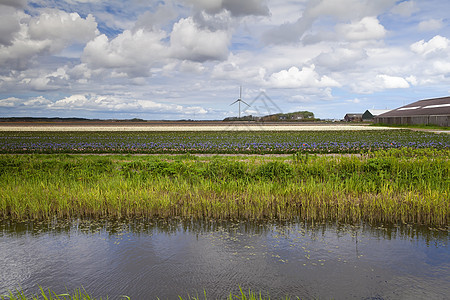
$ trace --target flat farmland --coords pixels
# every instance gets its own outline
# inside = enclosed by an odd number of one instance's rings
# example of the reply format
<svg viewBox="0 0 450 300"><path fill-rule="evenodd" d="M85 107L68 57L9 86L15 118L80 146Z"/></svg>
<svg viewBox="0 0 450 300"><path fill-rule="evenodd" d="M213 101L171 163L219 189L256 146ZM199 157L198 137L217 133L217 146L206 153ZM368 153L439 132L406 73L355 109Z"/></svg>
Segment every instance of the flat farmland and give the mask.
<svg viewBox="0 0 450 300"><path fill-rule="evenodd" d="M164 218L175 217L201 219L288 220L299 219L313 221L336 220L343 223L364 222L413 223L439 227L448 225L448 179L450 143L450 135L419 131L382 129L378 127L354 126L315 126L271 125L274 129L262 131L261 126L240 124L248 130L234 130L236 125L223 127L216 125L191 126L161 125L144 126L147 130L139 130L141 125L114 126L95 125L71 126L63 125L23 126L26 130L0 131L0 192L0 218L10 218L14 220L84 217L125 217L146 216ZM286 126L291 130L277 130Z"/></svg>
<svg viewBox="0 0 450 300"><path fill-rule="evenodd" d="M0 127L0 153L114 153L175 154L193 153L204 154L281 154L304 153L356 153L395 148L419 148L448 149L450 144L450 136L446 134L437 134L430 132L421 132L360 125L322 125L308 124L304 125L286 124L232 124L226 125L222 122L198 122L187 123L165 122L143 125L142 123L117 125L113 123L65 124L6 124Z"/></svg>
<svg viewBox="0 0 450 300"><path fill-rule="evenodd" d="M395 128L383 127L375 127L363 124L326 124L304 123L300 124L296 123L247 123L243 122L235 123L213 122L139 122L136 123L130 122L121 123L119 122L74 122L70 123L66 122L57 123L51 122L34 123L30 122L17 123L8 123L0 124L0 132L7 131L82 131L123 131L127 132L132 131L164 132L173 131L180 131L184 132L189 131L282 131L355 131L366 130L370 131L387 130L396 130Z"/></svg>

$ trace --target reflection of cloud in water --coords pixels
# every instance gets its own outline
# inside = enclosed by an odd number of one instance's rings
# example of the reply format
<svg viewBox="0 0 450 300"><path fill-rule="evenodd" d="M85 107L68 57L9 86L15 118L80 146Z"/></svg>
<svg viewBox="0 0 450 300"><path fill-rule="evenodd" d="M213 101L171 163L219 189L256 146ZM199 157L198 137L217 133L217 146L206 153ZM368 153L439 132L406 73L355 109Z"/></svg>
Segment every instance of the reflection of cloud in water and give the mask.
<svg viewBox="0 0 450 300"><path fill-rule="evenodd" d="M1 252L0 261L1 268L0 277L0 294L4 293L7 287L16 287L23 286L26 281L30 279L31 276L45 265L45 261L39 259L40 255L42 255L42 250L46 249L46 246L42 239L37 240L32 238L25 238L18 240L12 240L0 239L0 254ZM22 247L25 243L33 250L32 252L23 247Z"/></svg>
<svg viewBox="0 0 450 300"><path fill-rule="evenodd" d="M106 242L96 236L79 235L75 233L68 235L56 235L48 232L36 235L32 234L26 235L19 239L7 239L7 242L0 242L0 263L2 271L0 273L0 293L10 289L22 287L25 293L36 293L38 284L44 287L65 286L69 289L83 287L88 288L96 282L91 280L85 280L78 271L83 269L82 273L98 273L107 272L109 265L109 255Z"/></svg>
<svg viewBox="0 0 450 300"><path fill-rule="evenodd" d="M2 265L0 294L21 285L25 291L36 292L36 283L60 292L83 286L95 296L115 296L124 294L138 300L152 295L162 298L174 298L178 295L202 295L205 288L209 298L224 297L231 292L237 293L238 286L270 294L272 298L288 295L306 298L365 298L369 297L395 298L399 295L406 295L411 299L424 293L440 298L448 292L449 271L448 236L446 232L424 231L417 227L401 227L339 226L327 224L279 224L236 222L194 222L166 221L152 222L137 219L123 222L102 221L76 222L61 229L50 226L28 230L1 227L0 258Z"/></svg>
<svg viewBox="0 0 450 300"><path fill-rule="evenodd" d="M390 283L401 282L406 274L415 280L423 280L422 285L414 286L405 281L401 286L409 288L408 294L417 296L420 290L427 290L426 286L439 286L435 278L428 284L426 279L421 278L421 274L432 266L426 262L426 253L431 249L413 238L406 238L397 231L394 238L389 234L390 238L386 238L386 228L368 230L364 227L350 226L342 226L338 228L331 226L321 226L311 227L300 225L274 227L264 235L241 234L239 230L221 229L206 236L211 242L210 246L225 250L210 253L227 253L231 264L236 264L241 267L258 270L267 277L268 285L274 294L284 290L283 285L289 282L289 278L296 278L302 287L300 294L324 297L335 297L340 294L360 296L379 295L382 290L390 291L396 289L395 284L392 288ZM448 260L441 260L437 272L442 268L449 270ZM441 252L439 249L445 248L445 244L430 251L434 253ZM433 295L439 295L441 288L433 288ZM285 291L291 295L297 295L290 286L290 290ZM437 280L445 285L445 278ZM283 284L276 288L278 280ZM325 281L328 288L322 288Z"/></svg>

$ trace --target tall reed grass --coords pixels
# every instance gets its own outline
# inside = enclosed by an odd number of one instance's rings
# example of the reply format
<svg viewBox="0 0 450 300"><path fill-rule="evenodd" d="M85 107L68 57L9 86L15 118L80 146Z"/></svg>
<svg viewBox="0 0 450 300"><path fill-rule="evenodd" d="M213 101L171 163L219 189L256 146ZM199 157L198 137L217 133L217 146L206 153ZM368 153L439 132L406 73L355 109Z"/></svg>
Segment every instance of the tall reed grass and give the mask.
<svg viewBox="0 0 450 300"><path fill-rule="evenodd" d="M72 294L68 293L58 294L50 289L46 291L40 286L40 293L38 294L28 296L23 292L17 289L15 292L11 292L7 295L0 295L0 300L69 300L100 300L103 298L94 298L87 293L84 289L76 289ZM239 286L239 293L237 294L230 293L225 299L230 300L271 300L270 296L263 296L261 292L257 293L250 290L246 292ZM178 299L183 300L183 299L192 300L208 300L206 290L202 296L191 296L189 295L185 297L179 296ZM131 298L127 296L120 296L120 299L124 300L126 299L130 300ZM288 300L292 298L286 297L282 299ZM299 299L298 297L294 299Z"/></svg>
<svg viewBox="0 0 450 300"><path fill-rule="evenodd" d="M321 221L328 220L349 223L362 222L413 223L434 226L447 226L449 214L449 150L430 150L392 149L363 155L307 156L302 154L278 157L269 156L203 157L190 155L170 156L93 156L71 155L0 155L0 217L14 220L89 217L179 217L197 219L294 220Z"/></svg>
<svg viewBox="0 0 450 300"><path fill-rule="evenodd" d="M57 293L49 289L47 291L40 287L39 286L40 293L31 295L26 295L23 291L17 290L14 292L10 291L7 295L0 295L0 300L61 300L100 300L103 298L95 298L91 296L83 289L77 289L72 293L67 292L65 293ZM129 297L125 296L121 296L121 299L130 299Z"/></svg>

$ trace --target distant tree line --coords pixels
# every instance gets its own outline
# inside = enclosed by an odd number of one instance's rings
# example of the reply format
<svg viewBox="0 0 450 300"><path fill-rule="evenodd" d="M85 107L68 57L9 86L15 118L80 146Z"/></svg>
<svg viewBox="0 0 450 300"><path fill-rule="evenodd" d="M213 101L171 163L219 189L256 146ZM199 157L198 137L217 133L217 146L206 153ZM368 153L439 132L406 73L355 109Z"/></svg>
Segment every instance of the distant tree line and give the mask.
<svg viewBox="0 0 450 300"><path fill-rule="evenodd" d="M314 118L314 113L307 111L297 111L297 112L273 114L261 117L254 116L250 115L241 117L242 118L234 117L228 117L223 120L225 121L250 121L273 122L293 122L310 121L314 121L319 120Z"/></svg>
<svg viewBox="0 0 450 300"><path fill-rule="evenodd" d="M0 118L0 122L35 122L39 123L40 122L52 122L56 123L61 122L147 122L146 120L137 118L129 119L113 119L107 120L95 119L79 118L73 117L69 118L51 117L4 117Z"/></svg>

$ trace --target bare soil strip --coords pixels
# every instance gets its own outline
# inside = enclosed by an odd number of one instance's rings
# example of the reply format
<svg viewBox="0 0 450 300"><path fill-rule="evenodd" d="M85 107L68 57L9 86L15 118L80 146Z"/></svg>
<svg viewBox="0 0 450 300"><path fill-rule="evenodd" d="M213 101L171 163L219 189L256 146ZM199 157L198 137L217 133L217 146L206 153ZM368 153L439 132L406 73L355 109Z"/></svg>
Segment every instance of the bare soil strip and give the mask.
<svg viewBox="0 0 450 300"><path fill-rule="evenodd" d="M77 131L105 131L109 132L114 131L118 132L143 131L153 132L188 131L342 131L381 130L394 130L398 128L382 127L375 127L367 125L345 125L341 124L337 125L323 124L318 125L306 124L285 124L281 125L277 124L240 124L218 125L196 125L166 124L162 125L158 124L146 125L92 125L88 124L84 125L66 124L62 125L52 124L0 124L0 131Z"/></svg>

